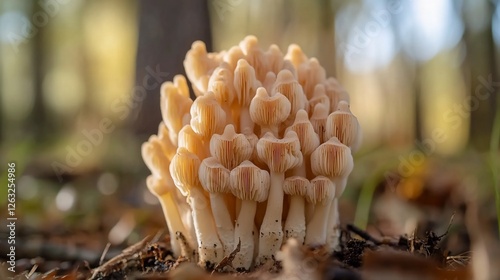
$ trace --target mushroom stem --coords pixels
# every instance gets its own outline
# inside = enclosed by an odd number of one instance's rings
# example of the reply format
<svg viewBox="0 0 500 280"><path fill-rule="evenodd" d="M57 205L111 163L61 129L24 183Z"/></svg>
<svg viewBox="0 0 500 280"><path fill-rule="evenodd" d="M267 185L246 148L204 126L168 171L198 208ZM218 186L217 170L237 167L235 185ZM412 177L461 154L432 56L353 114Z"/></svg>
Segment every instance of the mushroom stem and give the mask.
<svg viewBox="0 0 500 280"><path fill-rule="evenodd" d="M284 228L285 235L287 239L290 238L295 238L299 243L303 245L306 231L305 218L305 204L304 197L297 195L292 195L291 198L290 206L286 222Z"/></svg>
<svg viewBox="0 0 500 280"><path fill-rule="evenodd" d="M182 252L180 244L175 237L177 232L180 232L186 236L186 232L181 220L179 212L176 206L176 203L173 198L170 192L168 192L158 197L164 214L169 231L171 243L172 248L175 255L180 256L188 256L188 252Z"/></svg>
<svg viewBox="0 0 500 280"><path fill-rule="evenodd" d="M221 261L223 258L223 249L221 243L217 237L217 233L212 212L208 210L209 204L207 199L202 192L195 187L192 187L190 195L188 198L188 202L192 209L192 215L197 237L199 241L198 249L199 255L199 263L202 267L211 268Z"/></svg>
<svg viewBox="0 0 500 280"><path fill-rule="evenodd" d="M339 244L340 232L340 224L338 206L338 198L335 198L332 203L331 207L330 208L328 220L327 235L327 242L328 250L333 253L334 251L338 249Z"/></svg>
<svg viewBox="0 0 500 280"><path fill-rule="evenodd" d="M258 263L263 264L270 260L272 260L275 253L279 250L282 243L283 236L282 223L282 217L284 193L282 188L284 180L284 173L270 171L270 189L265 216L260 230L259 249Z"/></svg>
<svg viewBox="0 0 500 280"><path fill-rule="evenodd" d="M305 244L311 246L317 245L321 245L325 244L327 235L326 226L328 222L329 212L332 201L329 201L325 203L318 203L315 208L313 217L307 226L307 231L305 239Z"/></svg>
<svg viewBox="0 0 500 280"><path fill-rule="evenodd" d="M224 252L224 256L229 255L234 248L234 228L230 214L224 198L224 194L220 193L210 193L210 200L213 214L218 234L223 246Z"/></svg>
<svg viewBox="0 0 500 280"><path fill-rule="evenodd" d="M238 240L241 244L240 251L237 253L233 262L233 267L235 267L237 271L244 269L244 270L248 270L252 263L254 252L254 238L255 234L254 227L254 219L256 211L257 205L256 201L248 200L241 200L241 210L238 216L235 229L234 240Z"/></svg>

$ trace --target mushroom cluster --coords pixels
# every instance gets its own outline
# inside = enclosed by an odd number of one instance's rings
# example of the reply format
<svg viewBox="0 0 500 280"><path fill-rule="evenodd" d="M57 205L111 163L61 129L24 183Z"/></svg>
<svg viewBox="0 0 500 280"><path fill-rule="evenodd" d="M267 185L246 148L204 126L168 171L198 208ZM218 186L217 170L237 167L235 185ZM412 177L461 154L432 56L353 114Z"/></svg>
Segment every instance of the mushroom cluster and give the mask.
<svg viewBox="0 0 500 280"><path fill-rule="evenodd" d="M297 45L290 45L285 55L275 44L263 51L254 36L247 36L239 45L218 53L208 53L203 42L197 41L187 53L184 66L196 97L194 101L190 97L188 84L184 76L178 75L162 85L160 106L163 120L160 124L158 134L152 136L142 147L142 156L152 174L146 179L148 188L160 200L170 233L174 253L194 260L204 267L213 267L240 245L240 249L233 261L233 267L239 270L246 270L275 259L275 255L287 238L294 238L300 243L311 246L323 245L334 251L338 243L339 218L337 201L346 186L347 179L353 168L352 152L360 145L360 125L349 109L349 96L333 77L328 77L316 58L308 58Z"/></svg>

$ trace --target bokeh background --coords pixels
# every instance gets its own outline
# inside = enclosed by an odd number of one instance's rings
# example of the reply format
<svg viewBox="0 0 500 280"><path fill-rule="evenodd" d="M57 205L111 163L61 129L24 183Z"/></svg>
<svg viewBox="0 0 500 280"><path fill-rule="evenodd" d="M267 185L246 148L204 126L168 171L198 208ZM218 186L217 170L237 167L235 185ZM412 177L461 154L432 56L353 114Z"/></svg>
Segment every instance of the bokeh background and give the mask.
<svg viewBox="0 0 500 280"><path fill-rule="evenodd" d="M468 208L474 207L481 218L481 226L498 239L495 203L500 203L499 159L500 117L500 1L494 0L413 0L318 0L314 1L284 0L265 1L229 0L190 1L130 0L45 0L35 1L1 0L0 5L0 149L2 166L0 195L1 217L6 215L6 162L16 162L18 239L27 241L18 247L21 257L29 258L98 260L106 242L119 247L156 233L165 225L157 200L147 191L144 180L149 173L140 156L140 144L157 131L160 120L159 91L161 83L184 71L182 61L193 40L203 40L211 51L220 51L236 44L248 34L256 35L264 48L275 42L284 52L291 43L298 43L309 57L317 57L329 75L337 78L351 95L351 109L363 127L363 145L355 157L355 168L341 202L342 223L353 223L380 235L411 234L416 228L444 233L454 212L455 217L449 242L457 254L469 251L470 235L466 233ZM80 248L79 253L68 253L67 246ZM106 132L96 132L102 124L107 127Z"/></svg>

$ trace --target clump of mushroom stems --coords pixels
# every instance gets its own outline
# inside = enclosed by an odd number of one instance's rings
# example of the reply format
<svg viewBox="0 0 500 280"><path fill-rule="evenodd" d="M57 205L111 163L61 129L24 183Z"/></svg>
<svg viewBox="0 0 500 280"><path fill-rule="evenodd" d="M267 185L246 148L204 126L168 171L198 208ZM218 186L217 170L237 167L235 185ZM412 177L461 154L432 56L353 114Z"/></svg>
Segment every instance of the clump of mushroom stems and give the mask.
<svg viewBox="0 0 500 280"><path fill-rule="evenodd" d="M337 247L339 221L338 200L347 184L347 179L353 168L352 152L358 148L361 139L359 123L350 110L348 94L333 77L327 77L326 72L316 58L308 58L297 45L291 45L285 54L275 45L263 50L254 36L249 36L226 52L208 53L203 42L196 41L186 55L184 66L196 97L191 101L186 79L180 75L162 85L160 103L163 120L157 135L153 135L143 146L143 158L152 174L147 180L148 187L160 200L171 236L183 235L188 244L183 244L180 239L171 238L173 253L192 259L205 268L211 268L232 252L240 242L241 247L232 264L237 270L248 270L276 259L276 255L286 239L295 239L299 244L324 245L332 250Z"/></svg>

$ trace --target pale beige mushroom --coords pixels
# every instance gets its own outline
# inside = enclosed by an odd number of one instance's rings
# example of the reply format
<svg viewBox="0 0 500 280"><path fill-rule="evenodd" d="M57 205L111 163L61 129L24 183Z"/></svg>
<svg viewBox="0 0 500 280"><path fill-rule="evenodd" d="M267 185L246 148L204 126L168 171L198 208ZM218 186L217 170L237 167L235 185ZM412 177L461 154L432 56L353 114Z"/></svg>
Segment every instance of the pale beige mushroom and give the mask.
<svg viewBox="0 0 500 280"><path fill-rule="evenodd" d="M226 168L214 157L210 157L202 160L199 170L199 178L202 186L210 195L210 203L218 234L224 248L224 254L225 256L229 255L234 248L234 227L230 213L224 198L224 195L231 192L229 180L230 171Z"/></svg>
<svg viewBox="0 0 500 280"><path fill-rule="evenodd" d="M282 220L283 202L284 194L283 190L284 176L286 171L296 166L301 164L303 159L297 135L294 131L289 131L281 140L268 133L261 138L257 144L257 150L259 158L266 163L270 171L271 185L267 207L263 222L260 229L259 250L259 255L257 261L258 264L263 264L270 260L272 260L275 254L280 248L283 239Z"/></svg>
<svg viewBox="0 0 500 280"><path fill-rule="evenodd" d="M170 132L169 134L171 141L177 145L177 135L178 133L184 125L189 124L191 117L189 113L193 101L180 90L171 82L164 82L161 87L161 91L160 104L163 121Z"/></svg>
<svg viewBox="0 0 500 280"><path fill-rule="evenodd" d="M315 175L320 175L328 177L335 185L335 198L338 198L345 188L347 183L347 179L353 168L353 159L350 148L338 141L337 137L332 137L332 138L318 147L311 155L311 164L312 170ZM331 213L328 215L333 219L338 216L335 212L339 210L332 207ZM337 244L328 244L329 247L334 248ZM333 221L333 225L338 225L339 221ZM337 240L331 240L328 242L337 242ZM330 232L334 230L333 228L329 229Z"/></svg>
<svg viewBox="0 0 500 280"><path fill-rule="evenodd" d="M234 242L241 242L241 246L240 250L236 255L232 265L238 270L248 270L253 262L254 246L254 240L256 233L254 223L254 218L257 206L257 202L261 202L266 200L268 196L270 181L269 173L259 168L249 161L245 161L231 171L230 178L231 193L241 200L241 208L236 222Z"/></svg>
<svg viewBox="0 0 500 280"><path fill-rule="evenodd" d="M291 198L290 207L288 211L284 229L286 239L294 238L301 244L305 243L304 242L306 232L305 211L305 199L307 192L310 187L309 184L311 183L305 177L297 176L293 176L285 179L283 187L284 193L290 195Z"/></svg>
<svg viewBox="0 0 500 280"><path fill-rule="evenodd" d="M227 169L231 170L237 166L242 162L251 158L255 144L251 143L246 135L236 133L234 126L229 124L225 128L223 134L214 134L210 141L210 154L214 157Z"/></svg>
<svg viewBox="0 0 500 280"><path fill-rule="evenodd" d="M330 210L335 194L335 185L330 178L323 176L319 176L311 180L309 190L307 194L307 198L310 203L315 204L314 215L307 225L307 228L305 240L305 244L311 246L325 245L327 238L327 227Z"/></svg>
<svg viewBox="0 0 500 280"><path fill-rule="evenodd" d="M252 121L260 126L261 132L261 136L270 131L275 137L279 137L279 125L287 119L290 113L291 107L290 101L285 96L278 92L271 96L269 96L265 88L259 87L255 96L252 100L250 106L250 114Z"/></svg>
<svg viewBox="0 0 500 280"><path fill-rule="evenodd" d="M187 194L187 200L191 207L195 230L198 243L199 263L202 267L211 268L222 260L224 256L223 247L221 242L218 236L213 216L211 211L209 202L201 185L198 174L200 163L200 159L194 154L182 147L179 147L170 164L170 173L176 186L182 193Z"/></svg>
<svg viewBox="0 0 500 280"><path fill-rule="evenodd" d="M350 110L349 105L346 101L340 101L338 105L337 110L333 112L328 116L326 124L326 129L325 134L328 139L334 137L338 138L340 142L349 147L354 152L359 145L360 139L360 130L358 121L356 117L352 114Z"/></svg>

